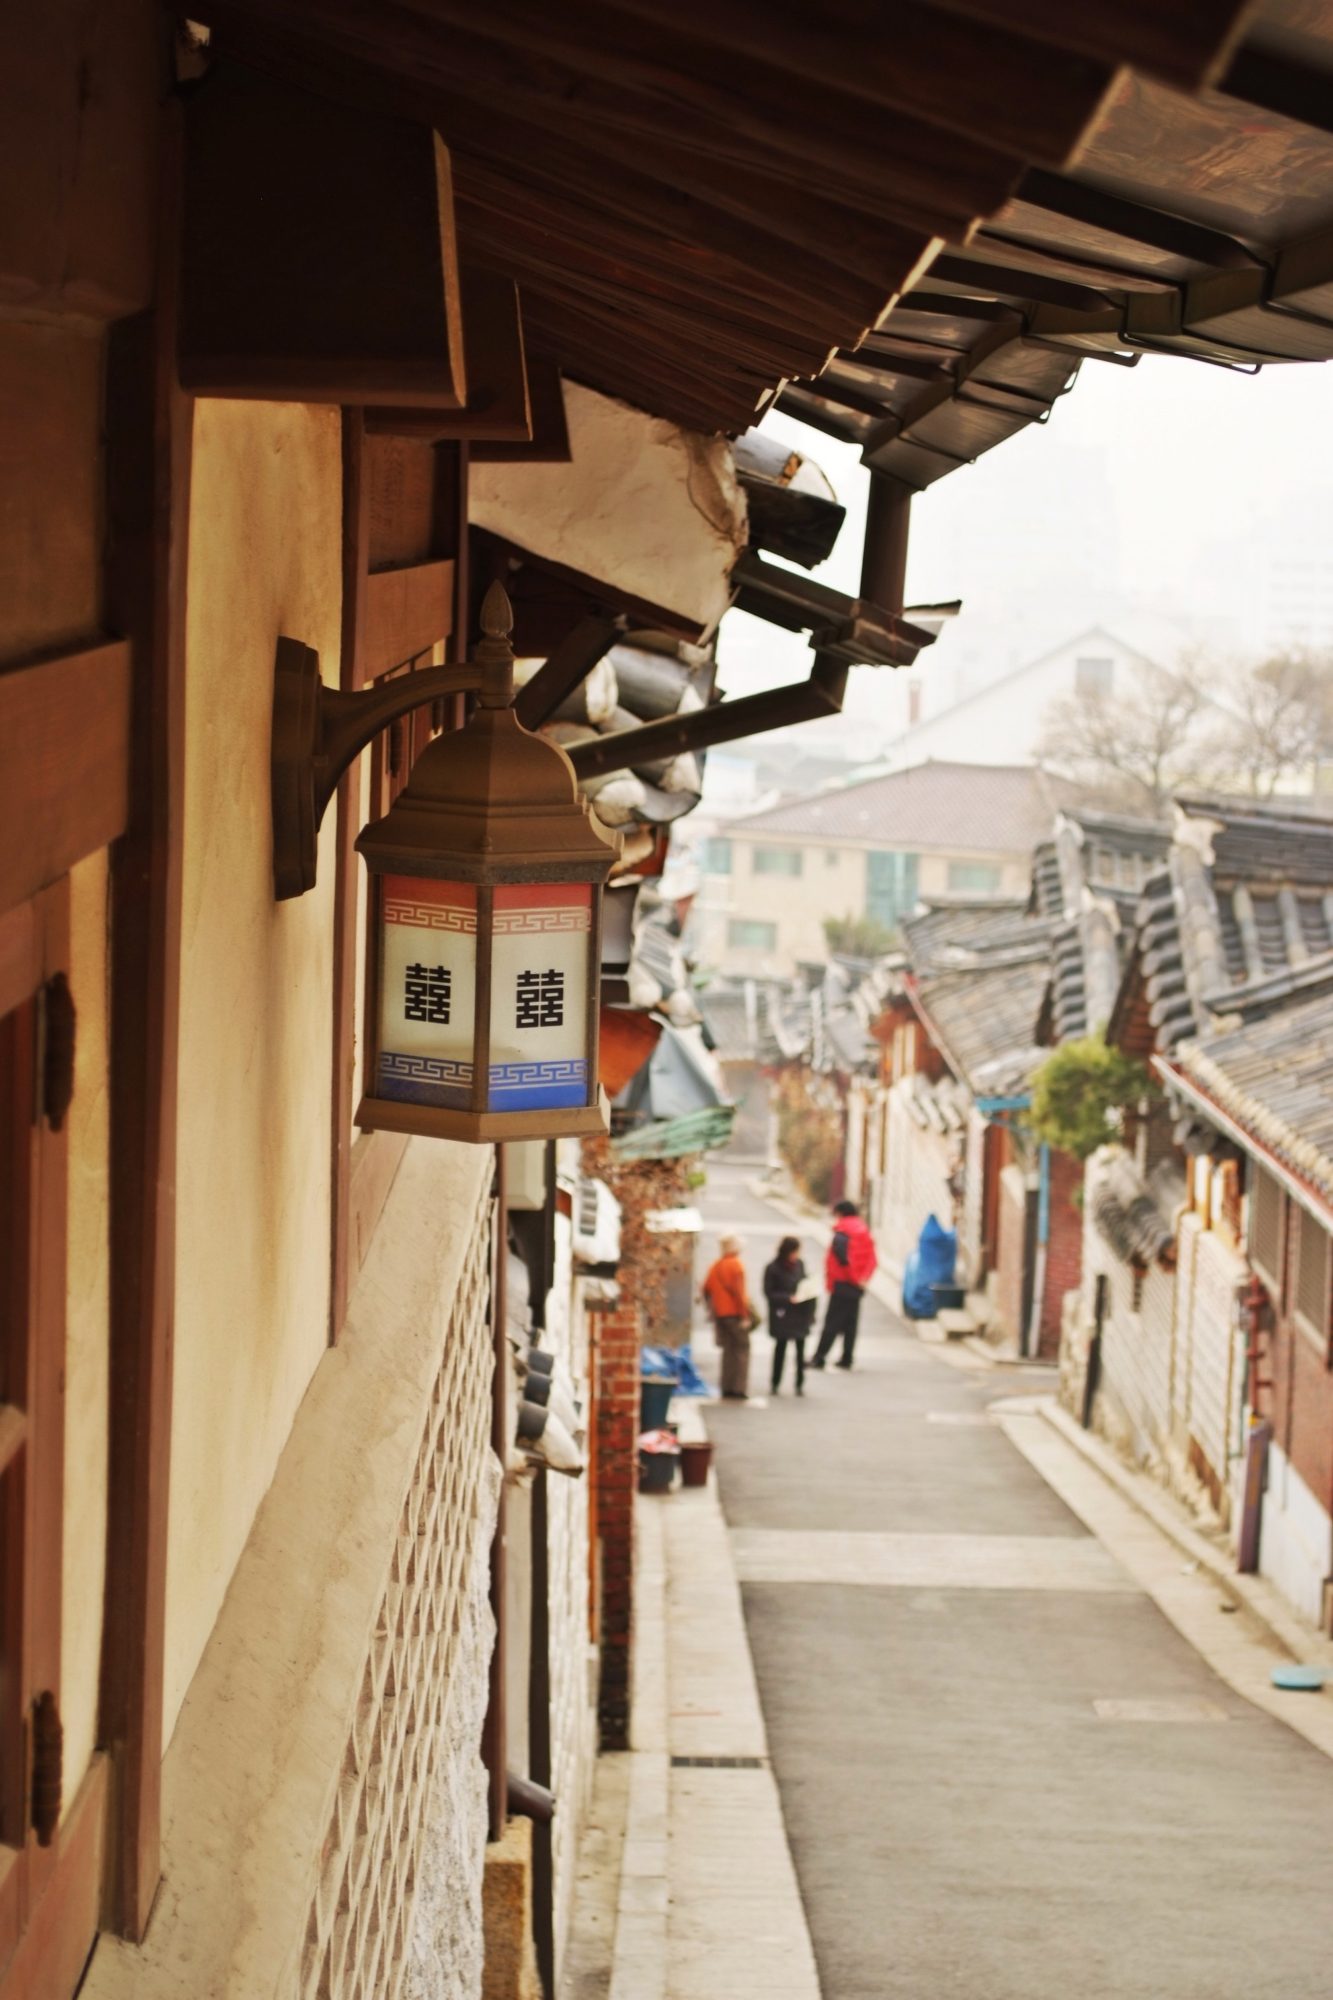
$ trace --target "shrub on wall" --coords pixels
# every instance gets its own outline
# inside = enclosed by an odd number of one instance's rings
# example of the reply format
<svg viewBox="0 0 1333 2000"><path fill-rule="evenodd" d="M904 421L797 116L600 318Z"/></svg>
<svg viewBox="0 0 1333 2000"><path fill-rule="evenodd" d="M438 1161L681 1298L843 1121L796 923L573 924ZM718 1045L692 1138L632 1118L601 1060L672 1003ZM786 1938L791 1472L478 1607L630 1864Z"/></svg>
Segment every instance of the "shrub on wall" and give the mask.
<svg viewBox="0 0 1333 2000"><path fill-rule="evenodd" d="M900 944L900 936L896 930L869 916L856 917L849 914L838 917L828 917L823 920L825 940L831 953L871 960L884 956Z"/></svg>
<svg viewBox="0 0 1333 2000"><path fill-rule="evenodd" d="M1146 1099L1157 1094L1157 1087L1146 1066L1107 1044L1100 1034L1073 1040L1054 1050L1033 1077L1029 1128L1038 1139L1083 1161L1101 1146L1122 1134L1126 1118Z"/></svg>

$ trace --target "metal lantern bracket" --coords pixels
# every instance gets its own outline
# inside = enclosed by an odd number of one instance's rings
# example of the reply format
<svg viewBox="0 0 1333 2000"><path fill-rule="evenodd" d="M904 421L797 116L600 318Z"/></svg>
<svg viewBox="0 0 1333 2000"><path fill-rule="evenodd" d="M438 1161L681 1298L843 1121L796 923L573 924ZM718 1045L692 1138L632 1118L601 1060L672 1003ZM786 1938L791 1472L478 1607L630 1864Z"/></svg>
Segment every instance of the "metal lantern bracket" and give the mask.
<svg viewBox="0 0 1333 2000"><path fill-rule="evenodd" d="M344 773L380 730L414 710L443 696L480 691L485 676L481 665L470 661L420 671L362 692L348 693L327 686L320 677L318 652L293 638L278 638L274 690L272 756L273 857L275 894L279 901L304 895L316 883L318 834L323 815Z"/></svg>

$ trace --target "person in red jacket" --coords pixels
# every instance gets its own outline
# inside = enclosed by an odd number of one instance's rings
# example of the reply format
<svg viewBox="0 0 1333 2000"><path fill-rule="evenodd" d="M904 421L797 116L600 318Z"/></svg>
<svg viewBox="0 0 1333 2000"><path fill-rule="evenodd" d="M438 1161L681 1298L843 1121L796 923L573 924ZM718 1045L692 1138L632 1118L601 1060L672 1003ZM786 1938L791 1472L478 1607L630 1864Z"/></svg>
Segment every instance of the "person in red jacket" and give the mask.
<svg viewBox="0 0 1333 2000"><path fill-rule="evenodd" d="M808 1366L822 1369L837 1337L842 1336L842 1354L835 1366L850 1370L857 1335L861 1302L866 1285L877 1267L877 1254L873 1237L853 1202L843 1200L834 1205L835 1229L825 1262L825 1282L830 1297L818 1347Z"/></svg>

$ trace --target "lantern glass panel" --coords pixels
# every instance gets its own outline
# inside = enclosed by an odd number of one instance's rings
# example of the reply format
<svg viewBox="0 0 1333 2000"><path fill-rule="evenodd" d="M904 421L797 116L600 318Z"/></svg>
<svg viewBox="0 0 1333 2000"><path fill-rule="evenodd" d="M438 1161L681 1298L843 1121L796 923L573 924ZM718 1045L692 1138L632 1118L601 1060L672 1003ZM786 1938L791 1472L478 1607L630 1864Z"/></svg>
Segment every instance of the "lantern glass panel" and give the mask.
<svg viewBox="0 0 1333 2000"><path fill-rule="evenodd" d="M477 891L474 885L387 874L382 880L380 1007L376 1095L423 1105L465 1108L471 1103L474 1075Z"/></svg>
<svg viewBox="0 0 1333 2000"><path fill-rule="evenodd" d="M593 889L587 884L499 884L494 891L488 1107L497 1111L522 1111L585 1105L590 1101L588 983Z"/></svg>

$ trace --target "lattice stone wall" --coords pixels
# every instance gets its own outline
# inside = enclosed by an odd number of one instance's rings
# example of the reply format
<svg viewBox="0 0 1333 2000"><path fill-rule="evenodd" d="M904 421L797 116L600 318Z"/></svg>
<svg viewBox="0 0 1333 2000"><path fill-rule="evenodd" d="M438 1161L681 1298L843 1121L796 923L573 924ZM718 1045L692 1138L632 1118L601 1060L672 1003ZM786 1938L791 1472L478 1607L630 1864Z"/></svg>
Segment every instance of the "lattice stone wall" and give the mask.
<svg viewBox="0 0 1333 2000"><path fill-rule="evenodd" d="M439 1796L451 1778L450 1764L465 1756L473 1779L480 1770L476 1735L458 1726L483 1701L488 1644L482 1628L486 1566L498 1471L489 1446L491 1347L488 1319L491 1230L487 1205L459 1224L470 1232L470 1246L449 1311L441 1362L427 1406L324 1842L318 1882L309 1908L300 2000L400 2000L408 1977L418 1896L437 1901L438 1883L421 1883L421 1866L443 1867L437 1834ZM455 1882L454 1901L479 1892L485 1817L477 1817L475 1883ZM485 1803L478 1782L473 1782L478 1814ZM468 1952L466 1911L459 1948ZM444 1967L435 1991L449 1991Z"/></svg>

